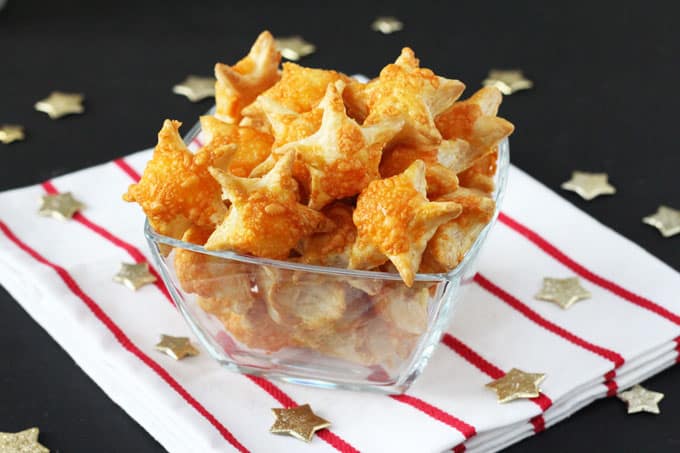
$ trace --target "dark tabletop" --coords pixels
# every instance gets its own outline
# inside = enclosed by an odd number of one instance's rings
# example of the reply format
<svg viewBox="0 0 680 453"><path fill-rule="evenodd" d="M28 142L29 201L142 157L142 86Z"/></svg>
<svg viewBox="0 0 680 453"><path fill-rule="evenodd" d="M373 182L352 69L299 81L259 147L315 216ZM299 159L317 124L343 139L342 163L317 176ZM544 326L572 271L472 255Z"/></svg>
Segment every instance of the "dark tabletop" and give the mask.
<svg viewBox="0 0 680 453"><path fill-rule="evenodd" d="M244 53L258 32L266 28L279 35L302 34L319 49L301 63L373 75L395 58L403 45L413 46L424 65L443 75L458 78L474 90L490 68L522 68L535 82L535 89L506 98L501 114L517 125L511 142L512 162L602 222L642 246L676 269L680 269L680 237L663 240L657 231L641 223L641 217L654 212L660 203L680 208L680 142L676 128L680 89L680 34L678 30L679 7L659 8L652 2L589 2L582 5L564 1L562 8L509 0L496 2L337 2L332 9L317 1L294 7L291 2L257 2L123 1L11 0L0 16L0 123L19 123L27 128L27 140L0 148L0 190L26 185L152 146L163 118L176 118L190 126L210 105L210 101L194 104L170 90L189 73L210 75L214 61L234 62ZM11 432L39 425L42 443L54 451L77 452L163 451L159 445L100 390L4 290L0 289L0 431ZM648 388L665 393L661 415L626 416L623 404L616 399L600 400L557 426L510 449L525 452L560 451L613 451L676 452L680 450L680 366L647 381ZM619 193L587 202L558 188L574 170L607 171ZM53 121L31 107L52 90L86 93L86 114ZM405 23L404 31L388 36L371 31L369 25L377 15L395 15Z"/></svg>

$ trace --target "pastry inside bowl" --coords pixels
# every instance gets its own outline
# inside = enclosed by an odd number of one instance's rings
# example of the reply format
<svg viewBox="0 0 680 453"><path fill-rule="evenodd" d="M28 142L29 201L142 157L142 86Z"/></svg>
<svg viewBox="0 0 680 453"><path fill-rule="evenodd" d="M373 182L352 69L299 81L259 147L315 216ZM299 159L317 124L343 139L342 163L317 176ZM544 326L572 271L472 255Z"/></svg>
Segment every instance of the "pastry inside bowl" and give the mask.
<svg viewBox="0 0 680 453"><path fill-rule="evenodd" d="M498 211L509 164L508 137L514 126L497 115L502 95L494 88L483 88L464 100L459 99L465 85L421 67L412 50L407 48L373 80L363 83L338 72L280 63L272 35L264 31L246 57L234 65L216 65L216 107L182 139L179 133L180 122L165 121L154 154L139 182L131 186L123 198L140 204L147 216L146 236L161 274L183 315L212 355L228 368L312 385L403 392L421 372L450 319L453 307L474 271L473 262Z"/></svg>

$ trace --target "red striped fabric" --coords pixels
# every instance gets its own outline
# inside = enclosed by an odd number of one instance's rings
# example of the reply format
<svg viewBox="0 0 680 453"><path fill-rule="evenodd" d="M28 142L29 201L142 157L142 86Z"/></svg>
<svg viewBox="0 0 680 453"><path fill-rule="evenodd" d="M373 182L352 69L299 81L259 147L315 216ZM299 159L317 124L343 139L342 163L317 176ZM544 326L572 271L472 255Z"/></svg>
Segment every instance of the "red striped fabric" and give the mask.
<svg viewBox="0 0 680 453"><path fill-rule="evenodd" d="M452 427L458 431L467 439L468 439L476 435L476 430L473 426L450 414L416 397L410 395L403 394L399 395L390 395L391 398L398 401L411 406L427 414L433 418L447 425Z"/></svg>
<svg viewBox="0 0 680 453"><path fill-rule="evenodd" d="M578 346L610 361L618 368L625 362L624 358L618 353L606 348L595 345L544 318L525 304L493 283L481 274L477 273L473 280L486 290L498 298L512 307L527 318L549 331Z"/></svg>
<svg viewBox="0 0 680 453"><path fill-rule="evenodd" d="M138 182L141 177L123 158L121 158L114 161L115 166L116 165L132 179L133 181Z"/></svg>
<svg viewBox="0 0 680 453"><path fill-rule="evenodd" d="M93 222L80 213L74 215L74 219L110 242L115 245L123 249L131 255L136 262L146 262L145 258L139 249L108 231L104 227ZM352 447L336 435L327 430L329 434L323 434L319 436L343 453L357 450L346 449L347 446ZM174 303L159 275L153 266L149 265L149 269L157 279L155 283L159 289L174 306ZM140 176L123 159L119 159L116 165L132 178ZM43 188L49 193L53 194L58 193L52 182L48 181L42 184ZM272 383L268 382L269 387L276 389L282 395L286 395Z"/></svg>
<svg viewBox="0 0 680 453"><path fill-rule="evenodd" d="M680 316L672 312L648 299L634 293L623 288L615 283L596 274L569 257L555 246L536 232L504 213L500 213L498 218L500 222L506 225L526 238L548 254L580 276L626 300L640 307L650 311L680 326Z"/></svg>
<svg viewBox="0 0 680 453"><path fill-rule="evenodd" d="M71 275L62 267L48 260L21 240L11 231L7 225L0 221L0 229L7 238L36 261L54 270L71 292L81 300L124 348L135 356L163 380L180 396L213 426L233 447L242 452L248 451L221 422L220 422L178 382L173 378L171 374L137 347L124 332L104 311L98 304L81 289Z"/></svg>
<svg viewBox="0 0 680 453"><path fill-rule="evenodd" d="M261 377L252 375L247 375L245 376L268 393L282 405L286 408L295 407L299 405L289 396L271 382ZM319 430L316 435L332 446L341 453L359 453L359 451L355 448L328 429Z"/></svg>
<svg viewBox="0 0 680 453"><path fill-rule="evenodd" d="M494 380L502 378L507 373L502 370L484 358L463 342L449 333L445 333L442 339L443 343L470 363L488 376ZM552 400L548 396L541 392L539 396L531 399L544 413L552 404ZM531 420L536 432L541 432L544 428L544 423L542 415L538 415Z"/></svg>
<svg viewBox="0 0 680 453"><path fill-rule="evenodd" d="M73 217L73 219L84 226L102 237L116 246L127 252L136 263L147 263L145 256L136 248L131 244L117 237L102 227L89 220L84 214L77 212ZM174 305L174 302L156 269L149 263L149 271L153 274L156 279L154 283L156 287L160 290L168 301ZM59 192L50 180L42 183L43 189L49 194L58 194Z"/></svg>

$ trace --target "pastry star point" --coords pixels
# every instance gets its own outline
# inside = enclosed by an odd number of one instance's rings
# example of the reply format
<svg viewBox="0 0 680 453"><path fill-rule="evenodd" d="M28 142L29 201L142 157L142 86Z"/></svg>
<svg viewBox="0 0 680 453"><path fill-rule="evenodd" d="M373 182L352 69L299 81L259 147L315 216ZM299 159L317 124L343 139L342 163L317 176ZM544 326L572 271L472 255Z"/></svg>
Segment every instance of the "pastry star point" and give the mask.
<svg viewBox="0 0 680 453"><path fill-rule="evenodd" d="M616 193L616 189L608 183L608 175L605 173L592 173L577 171L573 171L571 180L564 182L561 186L563 189L575 192L584 199L589 201L600 195L611 195Z"/></svg>
<svg viewBox="0 0 680 453"><path fill-rule="evenodd" d="M24 140L25 136L23 127L19 125L4 124L0 126L0 141L4 144L9 144L13 142L18 141Z"/></svg>
<svg viewBox="0 0 680 453"><path fill-rule="evenodd" d="M49 453L49 449L45 447L38 442L39 430L37 427L33 427L16 433L8 433L0 432L0 452L37 453Z"/></svg>
<svg viewBox="0 0 680 453"><path fill-rule="evenodd" d="M295 407L284 409L273 408L272 411L276 419L274 423L270 428L270 432L288 434L306 442L310 442L315 432L330 426L330 422L316 415L308 404Z"/></svg>
<svg viewBox="0 0 680 453"><path fill-rule="evenodd" d="M178 84L173 87L173 91L174 93L186 96L191 102L197 102L210 97L214 97L215 93L215 85L216 79L212 77L203 77L192 75L190 75Z"/></svg>
<svg viewBox="0 0 680 453"><path fill-rule="evenodd" d="M642 219L643 223L653 226L659 230L663 237L670 237L680 233L680 211L667 206L662 205L658 207L656 214L647 216Z"/></svg>
<svg viewBox="0 0 680 453"><path fill-rule="evenodd" d="M198 355L200 351L192 345L188 337L178 337L162 334L161 337L161 341L154 346L158 351L162 352L176 360L180 360L188 356L194 356Z"/></svg>
<svg viewBox="0 0 680 453"><path fill-rule="evenodd" d="M43 195L41 198L41 204L39 208L38 213L43 216L52 217L59 220L67 220L71 218L79 211L85 207L81 202L74 198L71 192L67 192L65 193Z"/></svg>
<svg viewBox="0 0 680 453"><path fill-rule="evenodd" d="M581 286L578 277L573 277L561 279L546 277L543 280L543 285L541 289L535 296L536 299L553 302L562 308L567 309L580 300L591 298L591 294Z"/></svg>
<svg viewBox="0 0 680 453"><path fill-rule="evenodd" d="M142 262L144 263L121 263L121 267L118 273L113 278L114 281L122 284L135 291L141 287L147 284L156 282L156 277L150 272L148 263Z"/></svg>
<svg viewBox="0 0 680 453"><path fill-rule="evenodd" d="M84 100L84 95L77 93L69 93L57 91L54 91L46 98L37 102L34 107L37 110L48 114L51 119L57 119L70 114L81 114L84 112L84 108L82 104Z"/></svg>
<svg viewBox="0 0 680 453"><path fill-rule="evenodd" d="M642 412L647 412L659 415L660 411L658 404L664 397L663 393L651 391L638 384L626 391L622 392L617 397L628 404L627 414L630 414Z"/></svg>
<svg viewBox="0 0 680 453"><path fill-rule="evenodd" d="M497 393L498 403L504 403L512 401L516 399L525 398L534 398L540 396L540 391L539 384L544 380L546 375L542 373L528 373L518 369L514 368L500 378L485 385Z"/></svg>

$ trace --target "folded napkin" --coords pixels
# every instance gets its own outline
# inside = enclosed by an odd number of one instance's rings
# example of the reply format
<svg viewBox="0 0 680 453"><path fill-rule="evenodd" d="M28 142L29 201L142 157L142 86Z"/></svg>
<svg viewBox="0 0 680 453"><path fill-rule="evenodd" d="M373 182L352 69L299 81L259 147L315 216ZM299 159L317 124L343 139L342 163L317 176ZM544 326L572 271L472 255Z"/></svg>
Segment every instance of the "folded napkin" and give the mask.
<svg viewBox="0 0 680 453"><path fill-rule="evenodd" d="M144 151L117 161L60 177L45 183L0 194L0 281L33 318L49 332L95 382L170 452L277 451L446 451L495 451L553 425L598 398L609 396L676 363L680 348L680 275L639 247L587 216L517 168L512 168L503 211L479 258L479 272L456 309L451 325L425 371L405 395L394 396L310 388L232 373L220 367L207 353L178 362L154 350L160 334L193 335L168 299L161 282L133 292L111 280L122 262L151 260L142 231L144 217L138 206L121 202L121 193L142 171L151 151ZM268 433L273 418L269 408L309 403L317 414L332 422L330 429L320 431L309 447L292 438ZM547 375L538 398L501 404L485 385L513 368ZM578 277L593 297L566 310L534 298L544 277ZM87 208L66 223L38 216L35 209L41 194L71 191Z"/></svg>

